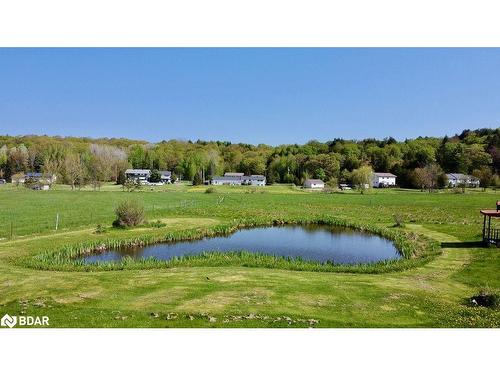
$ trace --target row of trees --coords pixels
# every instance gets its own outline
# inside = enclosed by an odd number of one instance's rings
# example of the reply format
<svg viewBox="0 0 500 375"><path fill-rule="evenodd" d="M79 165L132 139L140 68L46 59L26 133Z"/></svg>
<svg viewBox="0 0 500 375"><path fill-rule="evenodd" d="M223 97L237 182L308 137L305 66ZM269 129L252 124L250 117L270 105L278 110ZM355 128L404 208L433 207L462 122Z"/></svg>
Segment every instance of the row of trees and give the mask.
<svg viewBox="0 0 500 375"><path fill-rule="evenodd" d="M392 138L382 140L370 139L359 141L337 139L327 142L311 141L303 145L282 145L274 147L267 145L232 144L228 142L182 141L177 140L165 141L155 144L124 139L98 139L33 136L16 137L0 136L0 178L9 178L16 173L31 171L54 173L64 182L74 186L91 183L97 189L103 181L123 182L123 172L127 167L157 170L172 170L175 176L185 180L198 181L229 171L239 171L248 174L265 174L269 183L290 183L301 184L306 178L318 178L335 185L339 182L354 183L359 177L360 170L365 173L364 167L371 167L374 171L391 172L397 175L399 186L432 189L441 185L444 173L454 172L477 175L485 183L492 184L500 171L500 129L490 129L466 130L452 137L423 137L399 142Z"/></svg>

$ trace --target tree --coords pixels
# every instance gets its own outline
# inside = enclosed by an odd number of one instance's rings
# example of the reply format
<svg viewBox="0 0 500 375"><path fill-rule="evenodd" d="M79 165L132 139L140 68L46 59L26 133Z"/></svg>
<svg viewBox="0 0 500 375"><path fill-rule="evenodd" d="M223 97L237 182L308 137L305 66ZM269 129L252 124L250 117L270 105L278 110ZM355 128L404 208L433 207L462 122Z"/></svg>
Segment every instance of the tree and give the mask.
<svg viewBox="0 0 500 375"><path fill-rule="evenodd" d="M435 163L427 165L423 168L416 168L413 173L413 178L414 184L418 187L420 187L422 191L426 189L431 192L438 187L438 181L443 172L440 166Z"/></svg>
<svg viewBox="0 0 500 375"><path fill-rule="evenodd" d="M123 189L128 191L129 192L136 191L134 190L139 190L143 187L142 186L139 180L130 179L126 179L123 184Z"/></svg>
<svg viewBox="0 0 500 375"><path fill-rule="evenodd" d="M201 185L203 184L203 180L201 176L201 172L197 172L199 173L195 173L193 180L193 185Z"/></svg>
<svg viewBox="0 0 500 375"><path fill-rule="evenodd" d="M125 170L120 170L117 177L116 184L117 185L124 185L127 179L126 177Z"/></svg>
<svg viewBox="0 0 500 375"><path fill-rule="evenodd" d="M150 176L149 181L155 183L157 183L161 181L161 175L159 171L157 170L152 170Z"/></svg>
<svg viewBox="0 0 500 375"><path fill-rule="evenodd" d="M411 175L413 184L413 186L421 189L421 191L424 191L426 186L426 173L424 169L425 168L415 168Z"/></svg>
<svg viewBox="0 0 500 375"><path fill-rule="evenodd" d="M18 147L13 147L9 150L8 154L7 167L7 174L9 177L19 172L24 172L27 170L28 160L28 152L26 147L22 144Z"/></svg>
<svg viewBox="0 0 500 375"><path fill-rule="evenodd" d="M482 187L484 192L485 190L486 192L487 187L491 186L494 182L493 174L492 173L490 168L488 167L483 167L480 169L475 169L472 173L472 175L479 179L480 183L480 187Z"/></svg>
<svg viewBox="0 0 500 375"><path fill-rule="evenodd" d="M90 147L90 155L87 162L87 171L90 183L92 184L94 190L100 189L102 183L106 181L110 178L111 174L111 169L112 167L110 162L109 155L105 149L99 145L91 144Z"/></svg>
<svg viewBox="0 0 500 375"><path fill-rule="evenodd" d="M0 148L0 178L4 178L4 175L6 170L8 158L8 150L5 144L1 147Z"/></svg>
<svg viewBox="0 0 500 375"><path fill-rule="evenodd" d="M71 185L73 191L76 185L80 187L84 184L86 174L86 170L85 165L80 155L72 153L67 155L64 161L64 180Z"/></svg>
<svg viewBox="0 0 500 375"><path fill-rule="evenodd" d="M361 166L360 168L356 169L353 170L351 176L353 184L363 193L366 189L370 187L370 183L372 178L373 172L372 168L369 166Z"/></svg>

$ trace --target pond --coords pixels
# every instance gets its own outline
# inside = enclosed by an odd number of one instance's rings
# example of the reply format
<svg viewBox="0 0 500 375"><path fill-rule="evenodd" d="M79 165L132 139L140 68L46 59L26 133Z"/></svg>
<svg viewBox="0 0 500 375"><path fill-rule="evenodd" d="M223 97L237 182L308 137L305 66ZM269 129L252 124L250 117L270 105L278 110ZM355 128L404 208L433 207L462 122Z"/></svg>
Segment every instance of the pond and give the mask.
<svg viewBox="0 0 500 375"><path fill-rule="evenodd" d="M194 255L210 251L225 252L245 250L245 251L263 253L271 255L295 258L299 257L305 260L323 263L330 261L336 264L372 263L387 260L399 259L401 255L392 242L377 235L340 227L312 224L306 225L291 225L264 227L256 227L241 229L227 236L219 236L187 241L161 243L140 247L128 247L116 250L111 250L96 254L91 254L82 258L85 263L108 262L116 262L127 256L137 259L152 257L163 260L189 255Z"/></svg>

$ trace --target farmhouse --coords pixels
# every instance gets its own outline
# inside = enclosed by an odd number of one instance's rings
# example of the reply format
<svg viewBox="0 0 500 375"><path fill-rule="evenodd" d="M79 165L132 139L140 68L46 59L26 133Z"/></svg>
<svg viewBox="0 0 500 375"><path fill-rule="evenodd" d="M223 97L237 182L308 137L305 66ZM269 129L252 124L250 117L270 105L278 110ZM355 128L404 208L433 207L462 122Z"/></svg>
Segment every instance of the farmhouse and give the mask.
<svg viewBox="0 0 500 375"><path fill-rule="evenodd" d="M374 172L372 176L372 187L384 187L395 186L396 184L396 180L397 176L391 173L379 172Z"/></svg>
<svg viewBox="0 0 500 375"><path fill-rule="evenodd" d="M16 184L25 184L26 186L36 190L49 190L51 185L55 182L57 178L55 174L35 172L28 172L24 174L19 174L12 176L12 182Z"/></svg>
<svg viewBox="0 0 500 375"><path fill-rule="evenodd" d="M49 190L51 185L55 182L57 178L55 174L44 173L36 172L28 172L24 174L20 173L16 174L11 177L12 183L17 185L24 184L29 187L36 190Z"/></svg>
<svg viewBox="0 0 500 375"><path fill-rule="evenodd" d="M148 169L126 169L125 174L126 178L140 182L146 182L149 178L152 172Z"/></svg>
<svg viewBox="0 0 500 375"><path fill-rule="evenodd" d="M44 182L51 184L56 182L57 176L54 174L47 173L27 172L25 175L25 179L29 178L36 181L44 180Z"/></svg>
<svg viewBox="0 0 500 375"><path fill-rule="evenodd" d="M172 183L172 172L170 171L159 171L161 178L161 182L166 183Z"/></svg>
<svg viewBox="0 0 500 375"><path fill-rule="evenodd" d="M266 182L266 177L262 175L255 175L245 176L244 173L237 173L229 172L222 176L214 176L210 181L212 185L244 185L261 186L265 186Z"/></svg>
<svg viewBox="0 0 500 375"><path fill-rule="evenodd" d="M304 188L319 189L323 189L324 187L324 183L322 180L318 179L306 179L304 182Z"/></svg>
<svg viewBox="0 0 500 375"><path fill-rule="evenodd" d="M12 183L20 184L24 184L25 182L29 180L32 182L43 182L49 185L56 182L57 176L54 174L34 172L28 172L24 174L17 174L12 176Z"/></svg>
<svg viewBox="0 0 500 375"><path fill-rule="evenodd" d="M243 184L255 186L265 186L266 184L266 177L262 175L253 175L249 176L243 176Z"/></svg>
<svg viewBox="0 0 500 375"><path fill-rule="evenodd" d="M447 185L450 187L464 186L469 187L479 187L480 185L480 180L477 178L473 176L459 173L448 173L450 174L446 174L447 181Z"/></svg>
<svg viewBox="0 0 500 375"><path fill-rule="evenodd" d="M243 176L228 176L224 175L226 176L214 176L210 181L212 185L242 185L243 180Z"/></svg>

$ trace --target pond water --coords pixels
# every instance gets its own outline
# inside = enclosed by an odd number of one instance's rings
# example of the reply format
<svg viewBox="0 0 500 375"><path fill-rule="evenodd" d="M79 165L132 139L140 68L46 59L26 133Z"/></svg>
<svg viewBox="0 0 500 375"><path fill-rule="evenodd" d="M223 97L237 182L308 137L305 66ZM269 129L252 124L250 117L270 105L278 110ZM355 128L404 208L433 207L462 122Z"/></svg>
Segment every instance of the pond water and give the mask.
<svg viewBox="0 0 500 375"><path fill-rule="evenodd" d="M83 259L85 263L106 262L113 262L118 261L127 256L138 259L152 257L163 260L189 255L194 255L209 251L226 252L244 250L250 252L258 252L272 255L296 258L324 263L330 261L339 264L369 263L400 258L400 254L392 242L379 236L341 227L322 225L310 224L308 225L290 225L266 227L255 227L238 230L230 235L205 238L196 240L162 243L140 247L127 247L122 249L106 251L99 254L86 255Z"/></svg>

